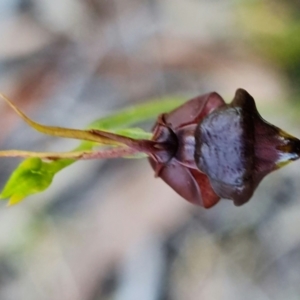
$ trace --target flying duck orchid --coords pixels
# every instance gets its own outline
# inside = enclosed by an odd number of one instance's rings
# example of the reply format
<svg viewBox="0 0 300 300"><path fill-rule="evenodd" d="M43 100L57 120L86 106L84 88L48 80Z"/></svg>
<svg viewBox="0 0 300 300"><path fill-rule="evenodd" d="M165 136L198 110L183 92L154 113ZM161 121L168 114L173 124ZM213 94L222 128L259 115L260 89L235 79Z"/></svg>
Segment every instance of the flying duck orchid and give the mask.
<svg viewBox="0 0 300 300"><path fill-rule="evenodd" d="M106 146L104 149L94 150L92 146L87 147L79 147L76 151L64 153L43 152L43 153L14 150L0 151L0 156L29 157L29 161L23 162L8 182L0 197L5 198L11 197L11 203L15 204L28 195L44 190L51 182L54 174L74 160L87 159L138 156L142 153L147 155L156 177L159 177L186 200L194 204L209 208L219 202L221 198L233 200L234 204L239 206L249 201L258 185L266 175L290 162L299 158L300 152L300 140L288 134L277 127L266 122L260 115L257 110L254 99L244 89L238 89L232 102L227 105L220 95L214 92L193 98L170 112L159 115L153 129L153 135L139 132L138 137L133 137L131 131L124 135L121 131L110 132L99 129L79 130L41 125L31 120L5 97L0 95L19 115L26 122L35 129L43 133L61 137L78 139ZM28 191L18 190L20 180L25 180L32 175Z"/></svg>

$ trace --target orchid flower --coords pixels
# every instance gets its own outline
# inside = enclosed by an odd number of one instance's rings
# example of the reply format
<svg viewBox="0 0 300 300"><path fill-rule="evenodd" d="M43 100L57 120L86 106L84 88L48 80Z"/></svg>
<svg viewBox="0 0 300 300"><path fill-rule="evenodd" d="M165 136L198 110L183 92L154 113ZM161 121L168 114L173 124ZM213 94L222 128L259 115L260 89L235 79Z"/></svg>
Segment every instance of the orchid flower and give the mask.
<svg viewBox="0 0 300 300"><path fill-rule="evenodd" d="M300 152L300 141L294 137L267 122L259 115L253 98L244 89L238 89L233 100L230 104L226 104L220 95L214 92L194 98L173 111L160 116L154 128L154 135L153 139L161 149L159 155L152 154L149 160L157 176L161 178L180 195L191 203L209 208L218 203L221 198L233 200L235 205L240 206L248 201L261 181L266 175L290 162L299 158Z"/></svg>
<svg viewBox="0 0 300 300"><path fill-rule="evenodd" d="M300 154L300 140L290 135L265 121L258 112L253 98L244 89L238 89L232 102L227 105L220 95L214 92L193 98L170 112L161 114L154 125L152 137L148 137L148 133L141 134L136 138L116 132L112 132L96 129L81 130L41 125L31 120L5 97L1 96L19 115L24 121L37 130L43 133L66 138L74 138L107 146L104 150L82 150L64 153L55 153L47 152L43 153L15 150L0 151L0 156L29 157L40 160L34 160L35 176L46 169L51 171L48 165L42 164L41 159L54 162L63 159L87 159L138 156L143 152L147 156L156 176L166 182L171 188L188 201L194 204L209 208L219 202L221 198L233 200L234 204L239 206L249 201L260 182L269 173L280 168L289 162L298 159ZM62 167L58 166L42 188L38 188L31 183L33 192L40 191L46 188L51 183L53 175ZM11 196L14 185L8 181L8 186L0 196L4 198ZM13 203L18 202L28 194L14 195ZM31 165L25 162L26 172L21 173L24 180ZM19 175L13 174L12 179L14 183Z"/></svg>

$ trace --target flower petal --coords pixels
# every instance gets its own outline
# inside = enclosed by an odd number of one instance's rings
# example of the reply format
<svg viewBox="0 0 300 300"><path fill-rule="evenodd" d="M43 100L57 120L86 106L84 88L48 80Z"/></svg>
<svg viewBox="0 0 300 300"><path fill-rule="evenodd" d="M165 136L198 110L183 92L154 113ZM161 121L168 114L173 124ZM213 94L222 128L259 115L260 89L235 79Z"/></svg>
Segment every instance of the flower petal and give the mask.
<svg viewBox="0 0 300 300"><path fill-rule="evenodd" d="M199 170L190 169L190 171L195 179L200 189L202 198L203 206L206 208L210 208L216 204L220 201L220 198L215 192L212 188L210 182L208 178L205 174L198 171Z"/></svg>
<svg viewBox="0 0 300 300"><path fill-rule="evenodd" d="M176 109L167 114L164 114L164 119L167 124L174 130L181 127L189 124L193 124L198 123L201 119L214 110L221 107L225 105L223 98L218 94L216 92L212 92L201 96L196 97L188 101Z"/></svg>
<svg viewBox="0 0 300 300"><path fill-rule="evenodd" d="M206 175L196 170L190 169L180 164L176 160L172 160L171 162L166 165L161 165L159 169L159 173L157 175L161 178L174 190L181 196L188 201L194 204L209 208L216 204L220 199L216 194L211 187L208 179ZM152 165L153 169L157 169L157 164L154 160L150 158L149 160L151 165Z"/></svg>

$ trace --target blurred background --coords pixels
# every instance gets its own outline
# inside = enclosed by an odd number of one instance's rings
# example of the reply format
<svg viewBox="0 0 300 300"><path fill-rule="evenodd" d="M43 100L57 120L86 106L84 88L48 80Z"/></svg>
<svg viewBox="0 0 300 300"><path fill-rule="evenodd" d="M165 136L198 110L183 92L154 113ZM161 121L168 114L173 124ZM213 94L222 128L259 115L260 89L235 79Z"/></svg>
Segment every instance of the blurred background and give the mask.
<svg viewBox="0 0 300 300"><path fill-rule="evenodd" d="M154 175L146 160L116 160L79 162L60 172L47 192L33 196L16 206L7 208L4 200L0 207L0 300L26 299L35 300L180 300L254 299L258 300L281 299L300 299L300 204L299 161L267 177L261 184L252 200L244 206L237 208L229 201L223 201L209 211L188 204L159 179L154 179ZM217 91L229 102L237 88L242 87L254 97L264 118L296 136L300 137L300 8L299 1L263 0L259 1L209 0L1 0L0 5L0 91L6 94L32 118L45 124L81 128L95 119L127 106L174 95L187 99L211 91ZM50 138L35 132L21 121L4 103L0 103L0 148L59 151L68 151L78 144L74 141ZM19 159L1 159L0 187L19 163Z"/></svg>

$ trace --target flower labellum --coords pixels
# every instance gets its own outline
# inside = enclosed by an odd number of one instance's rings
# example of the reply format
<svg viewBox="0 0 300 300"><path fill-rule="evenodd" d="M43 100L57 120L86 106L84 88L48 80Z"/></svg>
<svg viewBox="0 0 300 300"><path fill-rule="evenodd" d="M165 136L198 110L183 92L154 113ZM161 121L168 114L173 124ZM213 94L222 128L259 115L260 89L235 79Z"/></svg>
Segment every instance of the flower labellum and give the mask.
<svg viewBox="0 0 300 300"><path fill-rule="evenodd" d="M149 158L150 164L156 172L156 176L161 178L180 195L191 203L209 208L215 205L222 198L233 200L235 205L239 206L249 201L260 182L267 174L279 168L289 162L298 159L300 154L300 140L286 133L280 129L262 119L258 112L253 98L244 89L238 89L233 100L230 104L226 104L220 95L215 92L196 97L169 113L161 115L155 124L153 139L154 145Z"/></svg>

